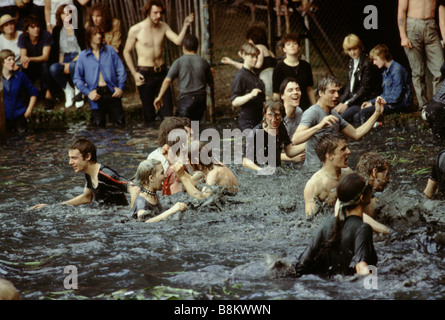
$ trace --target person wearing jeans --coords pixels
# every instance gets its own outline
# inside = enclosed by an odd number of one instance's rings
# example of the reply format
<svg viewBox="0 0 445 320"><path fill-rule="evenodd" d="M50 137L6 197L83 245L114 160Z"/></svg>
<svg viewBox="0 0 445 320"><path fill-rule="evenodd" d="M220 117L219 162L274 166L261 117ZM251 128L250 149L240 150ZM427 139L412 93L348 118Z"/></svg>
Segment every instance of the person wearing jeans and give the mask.
<svg viewBox="0 0 445 320"><path fill-rule="evenodd" d="M101 30L98 26L89 26L86 31L87 44L88 48L80 53L76 65L73 81L82 93L88 96L92 113L92 123L97 126L102 126L106 125L106 115L108 112L115 126L122 127L125 123L125 115L122 107L122 103L121 99L126 82L127 76L123 63L113 47L103 44L103 34Z"/></svg>

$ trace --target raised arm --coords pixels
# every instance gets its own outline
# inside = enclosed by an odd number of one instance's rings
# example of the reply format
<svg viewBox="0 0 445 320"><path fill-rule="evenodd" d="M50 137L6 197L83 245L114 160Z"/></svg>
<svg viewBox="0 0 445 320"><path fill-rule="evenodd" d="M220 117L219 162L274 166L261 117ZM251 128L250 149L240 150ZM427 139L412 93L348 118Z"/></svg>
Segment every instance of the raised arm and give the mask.
<svg viewBox="0 0 445 320"><path fill-rule="evenodd" d="M166 32L165 34L168 39L174 43L179 46L182 45L182 42L187 32L188 27L193 23L194 19L194 15L192 12L184 21L183 26L178 36L167 24L166 29L167 27Z"/></svg>
<svg viewBox="0 0 445 320"><path fill-rule="evenodd" d="M298 145L303 143L310 139L316 132L320 130L329 125L330 126L334 125L338 120L335 116L331 115L327 115L329 116L324 117L322 121L316 125L311 127L301 124L298 126L292 138L292 142L294 145Z"/></svg>
<svg viewBox="0 0 445 320"><path fill-rule="evenodd" d="M384 110L384 106L386 102L383 98L379 97L378 97L375 103L375 111L373 114L364 124L357 128L355 128L351 125L350 124L345 128L342 131L345 135L353 139L358 140L360 139L370 131L375 123L383 112Z"/></svg>

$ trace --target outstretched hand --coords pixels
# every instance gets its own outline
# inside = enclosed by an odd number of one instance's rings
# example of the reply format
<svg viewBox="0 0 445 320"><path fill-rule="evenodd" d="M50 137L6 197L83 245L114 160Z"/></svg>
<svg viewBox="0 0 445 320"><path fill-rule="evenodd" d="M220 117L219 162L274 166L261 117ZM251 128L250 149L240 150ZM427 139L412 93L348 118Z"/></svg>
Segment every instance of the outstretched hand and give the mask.
<svg viewBox="0 0 445 320"><path fill-rule="evenodd" d="M375 112L379 114L380 115L382 114L384 110L384 106L386 105L386 101L381 97L377 97L375 104Z"/></svg>

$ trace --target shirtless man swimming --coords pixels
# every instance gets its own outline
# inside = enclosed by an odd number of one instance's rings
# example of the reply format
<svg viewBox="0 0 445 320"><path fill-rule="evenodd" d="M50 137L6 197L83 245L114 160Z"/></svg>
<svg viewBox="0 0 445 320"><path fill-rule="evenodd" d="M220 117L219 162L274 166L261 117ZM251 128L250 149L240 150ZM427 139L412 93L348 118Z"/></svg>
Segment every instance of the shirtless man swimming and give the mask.
<svg viewBox="0 0 445 320"><path fill-rule="evenodd" d="M160 20L165 12L165 6L163 2L159 0L148 0L141 11L146 18L129 29L127 40L123 52L124 59L134 79L139 92L143 107L143 112L144 122L147 124L154 121L156 116L153 103L160 90L163 81L167 74L167 69L163 56L163 45L165 37L177 45L181 45L188 28L194 20L194 15L193 13L186 17L179 35L172 31L169 25ZM163 107L160 111L162 118L173 114L173 106L171 92L169 89L164 95L164 100ZM136 49L137 57L137 66L133 63L132 54L132 49Z"/></svg>
<svg viewBox="0 0 445 320"><path fill-rule="evenodd" d="M425 63L433 76L432 83L433 95L436 92L440 84L441 74L440 69L444 61L443 51L435 20L436 0L399 0L398 9L398 24L401 40L401 44L407 56L412 72L412 80L420 110L424 110L429 100L427 94L425 74ZM445 36L444 13L445 9L441 2L439 9L439 23L442 35Z"/></svg>

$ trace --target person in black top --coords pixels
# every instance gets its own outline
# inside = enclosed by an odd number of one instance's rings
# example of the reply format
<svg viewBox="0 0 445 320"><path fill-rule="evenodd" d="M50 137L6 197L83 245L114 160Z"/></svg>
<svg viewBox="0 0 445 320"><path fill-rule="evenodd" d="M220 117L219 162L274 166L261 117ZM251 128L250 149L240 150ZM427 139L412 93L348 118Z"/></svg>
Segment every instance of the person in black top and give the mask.
<svg viewBox="0 0 445 320"><path fill-rule="evenodd" d="M370 100L381 93L382 77L381 73L377 67L372 64L368 56L364 50L364 46L359 37L354 34L348 34L343 41L343 50L350 58L348 66L348 81L342 94L339 99L339 103L334 109L337 113L341 114L342 118L352 124L354 116L359 111L363 102Z"/></svg>
<svg viewBox="0 0 445 320"><path fill-rule="evenodd" d="M185 211L187 208L187 204L180 202L176 203L173 207L164 212L157 196L155 192L162 190L162 186L164 178L164 170L162 164L159 160L152 159L148 160L145 160L140 163L134 178L134 184L139 187L140 192L135 200L134 204L131 209L132 218L137 218L139 221L143 221L147 223L157 222L167 218L171 215L180 211Z"/></svg>
<svg viewBox="0 0 445 320"><path fill-rule="evenodd" d="M232 85L232 92L231 99L233 108L239 108L239 126L242 131L253 128L261 122L263 105L265 99L265 86L263 82L254 71L255 66L259 55L259 49L254 45L250 43L246 43L241 46L240 53L244 60L243 66L235 75Z"/></svg>
<svg viewBox="0 0 445 320"><path fill-rule="evenodd" d="M378 258L373 243L373 231L370 225L363 222L363 209L370 203L372 194L372 187L364 177L356 173L352 173L343 177L339 182L337 188L337 193L339 201L339 214L335 217L327 218L320 226L315 235L307 247L299 257L298 261L294 266L296 275L311 274L317 274L325 276L330 276L334 274L359 274L366 275L370 273L369 268L370 265L376 266Z"/></svg>
<svg viewBox="0 0 445 320"><path fill-rule="evenodd" d="M282 150L290 159L303 152L305 148L305 143L297 145L293 145L282 120L284 109L283 105L281 101L267 100L263 109L264 120L252 130L246 138L246 143L243 156L243 166L258 172L260 174L267 174L267 169L260 167L267 164L269 167L274 168L281 165L281 156ZM261 151L258 147L258 139L263 142L263 147Z"/></svg>
<svg viewBox="0 0 445 320"><path fill-rule="evenodd" d="M61 203L75 206L90 203L95 200L101 204L110 205L126 206L128 203L125 193L130 193L131 197L131 204L136 196L137 187L109 167L101 164L97 162L96 149L95 145L88 138L79 138L69 147L69 163L73 168L76 173L84 172L86 181L83 194ZM41 208L47 204L38 204L32 208Z"/></svg>
<svg viewBox="0 0 445 320"><path fill-rule="evenodd" d="M274 69L272 78L273 86L273 98L277 101L280 97L280 86L284 79L288 77L295 78L301 89L301 94L300 107L304 110L308 109L310 106L316 104L317 100L313 88L314 83L311 66L308 62L300 59L299 54L300 47L299 44L299 36L293 32L282 36L281 42L283 50L286 55L285 59L277 64Z"/></svg>

